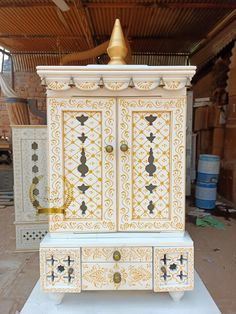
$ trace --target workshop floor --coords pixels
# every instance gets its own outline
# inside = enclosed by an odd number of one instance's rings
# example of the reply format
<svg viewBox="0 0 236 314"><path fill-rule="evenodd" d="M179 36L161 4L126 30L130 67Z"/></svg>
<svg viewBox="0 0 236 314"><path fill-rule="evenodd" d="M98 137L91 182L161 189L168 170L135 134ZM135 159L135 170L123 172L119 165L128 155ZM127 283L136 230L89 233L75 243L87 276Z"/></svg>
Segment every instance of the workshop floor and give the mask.
<svg viewBox="0 0 236 314"><path fill-rule="evenodd" d="M187 228L195 243L195 267L208 289L223 314L236 314L236 308L236 220L224 221L223 218L218 218L225 222L226 226L224 230L220 230L211 228L200 228L190 223L187 223ZM15 314L21 310L31 291L39 277L39 261L37 252L29 253L15 252L15 242L14 209L11 205L4 208L0 208L0 302L0 314Z"/></svg>

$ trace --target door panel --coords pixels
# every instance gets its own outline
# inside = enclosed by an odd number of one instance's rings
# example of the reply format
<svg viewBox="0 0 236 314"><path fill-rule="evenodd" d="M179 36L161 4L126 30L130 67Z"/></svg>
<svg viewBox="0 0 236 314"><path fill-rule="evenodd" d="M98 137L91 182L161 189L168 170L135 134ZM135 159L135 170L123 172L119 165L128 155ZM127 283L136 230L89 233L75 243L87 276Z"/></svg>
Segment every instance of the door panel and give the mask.
<svg viewBox="0 0 236 314"><path fill-rule="evenodd" d="M50 120L49 127L50 167L51 193L51 205L54 207L64 207L64 213L51 215L50 220L50 231L73 231L83 232L116 231L116 202L115 187L116 177L115 173L116 165L115 151L106 151L106 145L115 146L115 99L76 98L74 99L49 99L49 118ZM56 195L64 195L64 199L57 199Z"/></svg>
<svg viewBox="0 0 236 314"><path fill-rule="evenodd" d="M119 99L118 103L119 111L119 145L124 144L128 145L128 151L119 151L119 230L124 231L166 231L183 230L184 226L184 200L185 136L184 124L185 118L185 99L149 99L151 98L135 99L130 98L128 99Z"/></svg>

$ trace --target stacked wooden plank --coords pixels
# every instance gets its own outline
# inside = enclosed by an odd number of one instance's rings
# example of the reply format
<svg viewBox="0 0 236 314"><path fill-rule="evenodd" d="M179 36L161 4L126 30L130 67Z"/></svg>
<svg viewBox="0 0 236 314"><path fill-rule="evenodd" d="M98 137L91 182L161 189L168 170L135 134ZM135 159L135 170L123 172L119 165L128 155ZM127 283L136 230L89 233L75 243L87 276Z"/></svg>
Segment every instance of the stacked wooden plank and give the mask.
<svg viewBox="0 0 236 314"><path fill-rule="evenodd" d="M222 196L236 204L236 42L231 52L232 53L229 73L228 76L228 90L229 100L227 114L227 119L225 128L224 147L224 160L222 164L221 171L219 186L219 191Z"/></svg>

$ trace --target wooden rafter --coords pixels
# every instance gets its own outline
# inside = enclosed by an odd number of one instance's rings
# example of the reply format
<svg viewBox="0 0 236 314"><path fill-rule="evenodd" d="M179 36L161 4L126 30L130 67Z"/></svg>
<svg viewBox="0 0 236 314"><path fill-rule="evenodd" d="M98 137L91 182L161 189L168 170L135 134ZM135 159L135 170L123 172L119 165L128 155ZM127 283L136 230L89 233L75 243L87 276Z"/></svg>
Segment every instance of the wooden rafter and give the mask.
<svg viewBox="0 0 236 314"><path fill-rule="evenodd" d="M168 3L156 2L156 1L145 3L147 2L131 2L133 3L125 2L120 2L114 1L116 2L86 2L85 1L84 6L90 8L125 8L153 8L151 9L160 8L182 9L184 8L191 9L236 9L236 3L226 3L224 0L220 3L207 3L203 1L201 2L183 2L179 1L175 3Z"/></svg>
<svg viewBox="0 0 236 314"><path fill-rule="evenodd" d="M185 8L194 9L236 9L236 3L228 3L225 1L221 1L221 3L217 2L218 3L209 3L204 1L198 2L191 2L193 1L185 2L180 1L173 3L168 3L159 1L147 2L122 2L114 1L116 2L105 2L107 1L99 2L83 2L83 3L79 0L79 4L80 3L84 9L87 8L142 8L164 8L181 9ZM27 1L18 4L8 3L0 0L0 8L11 8L18 9L16 8L35 7L55 7L55 5L51 0L39 3L31 1ZM71 4L71 0L68 4L70 6Z"/></svg>
<svg viewBox="0 0 236 314"><path fill-rule="evenodd" d="M94 46L94 44L92 34L89 23L87 18L86 13L81 0L76 0L78 1L74 1L74 5L75 11L78 17L78 22L80 25L81 29L82 29L88 45L88 48L93 48Z"/></svg>

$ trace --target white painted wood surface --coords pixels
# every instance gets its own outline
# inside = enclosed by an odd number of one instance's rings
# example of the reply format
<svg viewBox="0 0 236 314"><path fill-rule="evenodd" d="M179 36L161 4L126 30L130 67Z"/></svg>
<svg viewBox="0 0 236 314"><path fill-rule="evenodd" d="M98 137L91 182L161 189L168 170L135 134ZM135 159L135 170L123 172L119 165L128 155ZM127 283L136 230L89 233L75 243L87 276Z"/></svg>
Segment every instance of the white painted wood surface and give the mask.
<svg viewBox="0 0 236 314"><path fill-rule="evenodd" d="M161 293L157 294L150 291L123 291L116 292L112 291L90 292L83 292L80 294L69 294L65 296L63 302L59 305L55 305L53 300L50 300L46 294L41 291L39 283L37 283L22 310L20 314L86 314L90 313L103 314L156 314L212 314L219 314L221 313L197 273L195 273L195 289L192 291L186 291L183 299L177 303L173 303L168 293Z"/></svg>
<svg viewBox="0 0 236 314"><path fill-rule="evenodd" d="M64 211L49 216L50 235L41 244L42 251L51 251L51 260L47 258L46 262L51 271L47 273L42 266L41 280L54 287L53 291L58 292L55 286L56 279L69 277L59 274L62 264L55 268L54 259L64 263L59 256L66 250L69 258L78 249L100 248L106 256L106 248L111 247L114 252L119 246L130 248L150 247L152 251L159 250L155 258L150 261L146 269L152 269L154 273L150 275L150 282L145 286L144 272L136 270L134 278L128 278L132 269L143 266L143 262L130 262L130 257L122 262L111 262L99 261L97 265L91 261L88 263L81 260L82 278L82 289L119 289L115 284L115 274L121 275L120 289L138 289L145 287L152 288L153 277L158 276L154 290L179 291L193 289L193 271L192 240L184 233L185 225L185 170L186 84L192 77L195 72L195 67L181 66L176 67L118 66L95 65L84 67L67 66L63 67L37 67L38 73L47 83L48 109L50 193L57 196L50 203L50 207L59 208L69 203ZM78 183L86 185L87 190L97 188L96 194L78 193ZM64 292L69 292L74 282L69 280ZM94 141L90 139L95 129L100 138ZM83 282L83 278L89 278L88 273L96 282ZM135 281L137 273L142 273L140 284ZM114 150L108 153L104 147L111 144ZM73 191L67 194L66 180ZM88 138L89 145L79 138L82 136ZM120 149L122 143L129 146L126 150ZM154 144L150 138L152 133L157 140ZM68 194L72 195L71 202L66 202ZM86 178L87 172L91 177L90 184ZM150 187L156 189L153 193L145 186ZM103 88L98 84L102 77ZM96 151L95 146L100 148L93 154L92 147ZM171 284L168 285L168 278L172 278ZM130 88L131 79L135 85ZM122 267L126 268L122 277ZM104 230L110 234L103 235ZM73 80L74 86L68 83ZM93 160L95 153L97 161ZM93 181L94 174L97 179ZM99 166L103 171L98 171ZM135 232L135 237L130 231ZM42 258L41 263L46 263Z"/></svg>
<svg viewBox="0 0 236 314"><path fill-rule="evenodd" d="M48 176L47 171L47 126L24 126L12 126L13 142L14 183L14 198L15 214L16 236L16 250L37 250L42 239L48 231L48 219L47 215L38 215L36 210L30 200L29 193L33 178L35 177L39 178L39 183L37 187L38 198L43 206L47 207L47 190L48 184L47 180ZM34 143L35 147L31 148Z"/></svg>

